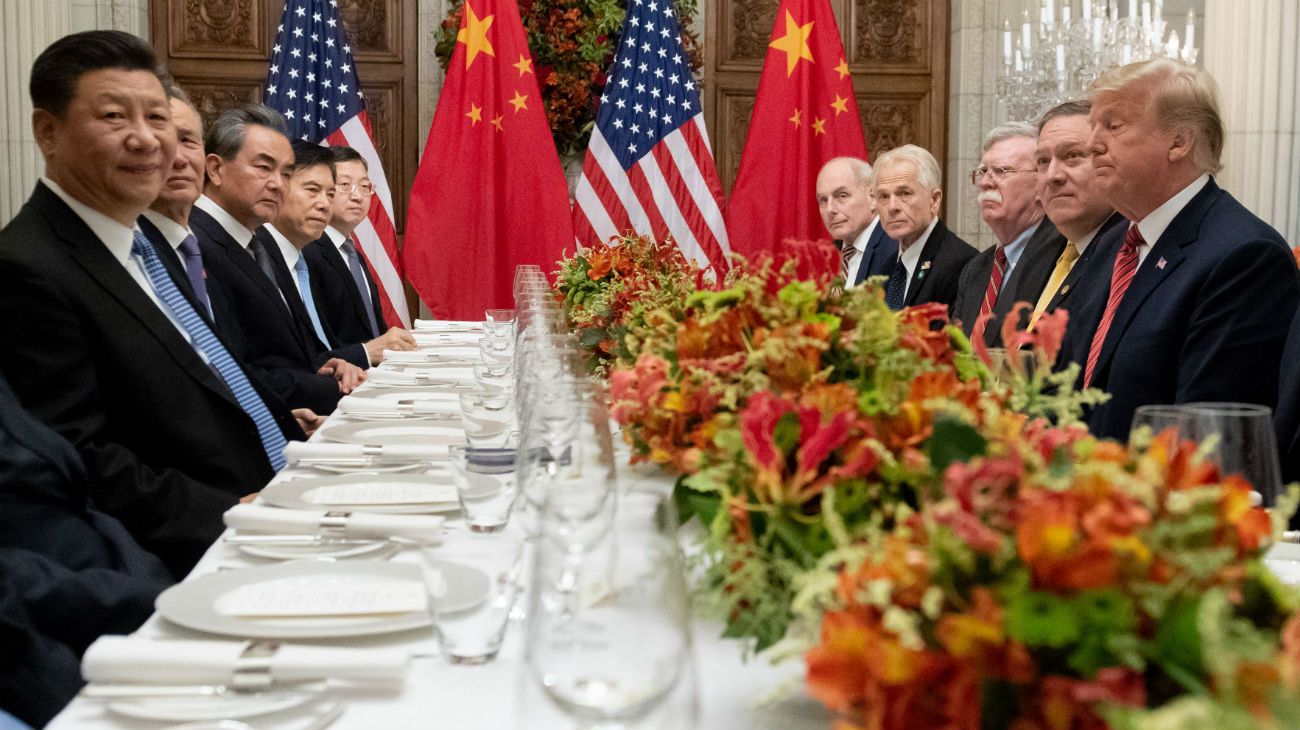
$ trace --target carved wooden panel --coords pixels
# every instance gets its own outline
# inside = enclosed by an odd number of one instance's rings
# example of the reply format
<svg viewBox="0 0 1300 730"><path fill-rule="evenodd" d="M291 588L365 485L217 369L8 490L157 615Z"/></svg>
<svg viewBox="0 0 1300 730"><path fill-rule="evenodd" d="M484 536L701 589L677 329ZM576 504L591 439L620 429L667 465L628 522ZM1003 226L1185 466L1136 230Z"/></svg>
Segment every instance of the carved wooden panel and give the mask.
<svg viewBox="0 0 1300 730"><path fill-rule="evenodd" d="M261 101L262 83L258 81L248 81L237 83L214 82L186 77L179 77L175 80L188 93L206 124L219 115L221 111L241 103Z"/></svg>
<svg viewBox="0 0 1300 730"><path fill-rule="evenodd" d="M399 23L400 14L393 12L387 0L338 0L338 8L343 18L350 44L357 59L361 61L371 60L402 61L402 42Z"/></svg>
<svg viewBox="0 0 1300 730"><path fill-rule="evenodd" d="M926 5L912 0L854 0L853 7L854 22L851 57L853 63L904 65L925 69L927 63L924 42L927 37L929 14Z"/></svg>
<svg viewBox="0 0 1300 730"><path fill-rule="evenodd" d="M725 90L721 107L722 139L715 142L714 147L717 154L715 161L724 184L725 190L729 192L736 177L749 128L756 97L753 90Z"/></svg>
<svg viewBox="0 0 1300 730"><path fill-rule="evenodd" d="M721 40L726 50L724 63L731 66L759 69L763 64L775 20L778 3L771 0L725 0L720 6L709 8L708 12L724 11L729 22L724 25Z"/></svg>
<svg viewBox="0 0 1300 730"><path fill-rule="evenodd" d="M265 14L266 10L263 0L184 0L162 3L166 12L166 26L170 31L168 42L165 47L171 57L201 57L215 53L227 58L253 58L264 59L269 57L269 39L260 32L266 23Z"/></svg>
<svg viewBox="0 0 1300 730"><path fill-rule="evenodd" d="M870 159L874 160L880 153L901 145L911 143L925 146L927 121L923 108L928 105L928 99L914 98L884 98L870 94L858 95L857 100L863 131L868 144Z"/></svg>

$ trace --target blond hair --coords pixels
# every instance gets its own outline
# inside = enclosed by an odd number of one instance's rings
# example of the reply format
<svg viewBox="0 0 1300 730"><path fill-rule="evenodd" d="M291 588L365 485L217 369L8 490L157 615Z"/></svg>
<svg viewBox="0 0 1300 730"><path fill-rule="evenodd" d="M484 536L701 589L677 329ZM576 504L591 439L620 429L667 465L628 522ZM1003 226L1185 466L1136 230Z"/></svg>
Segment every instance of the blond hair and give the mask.
<svg viewBox="0 0 1300 730"><path fill-rule="evenodd" d="M1169 59L1160 58L1130 64L1105 71L1089 88L1089 98L1094 101L1102 93L1135 94L1150 93L1160 128L1167 133L1188 135L1193 139L1192 161L1200 171L1213 173L1222 169L1221 157L1225 142L1226 131L1220 110L1218 86L1208 72L1194 66ZM1146 89L1134 89L1139 84L1146 84Z"/></svg>

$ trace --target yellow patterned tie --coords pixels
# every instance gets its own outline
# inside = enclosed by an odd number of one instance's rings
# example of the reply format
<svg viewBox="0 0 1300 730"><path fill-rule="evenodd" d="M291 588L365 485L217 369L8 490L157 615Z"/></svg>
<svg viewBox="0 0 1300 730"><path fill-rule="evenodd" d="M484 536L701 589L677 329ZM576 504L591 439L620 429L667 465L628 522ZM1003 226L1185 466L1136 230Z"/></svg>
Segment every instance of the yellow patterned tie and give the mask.
<svg viewBox="0 0 1300 730"><path fill-rule="evenodd" d="M1054 269L1036 304L1030 320L1031 329L1037 320L1043 313L1056 294L1062 283L1069 273L1080 255L1073 241L1067 244L1058 258Z"/></svg>

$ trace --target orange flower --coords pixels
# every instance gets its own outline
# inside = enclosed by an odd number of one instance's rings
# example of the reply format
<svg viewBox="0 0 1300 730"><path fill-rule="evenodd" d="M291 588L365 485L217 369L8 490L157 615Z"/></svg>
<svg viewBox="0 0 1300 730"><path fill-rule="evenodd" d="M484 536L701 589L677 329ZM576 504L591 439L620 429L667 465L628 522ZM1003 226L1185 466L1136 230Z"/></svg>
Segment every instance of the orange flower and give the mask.
<svg viewBox="0 0 1300 730"><path fill-rule="evenodd" d="M611 252L611 249L604 247L600 247L590 251L587 255L587 260L589 268L587 274L589 279L595 281L602 279L610 273L613 264Z"/></svg>
<svg viewBox="0 0 1300 730"><path fill-rule="evenodd" d="M821 642L805 656L807 670L806 679L810 692L832 710L843 712L860 706L866 698L866 676L873 661L878 658L871 655L871 627L864 609L827 612L822 619Z"/></svg>
<svg viewBox="0 0 1300 730"><path fill-rule="evenodd" d="M1257 551L1268 542L1272 532L1271 520L1266 510L1251 505L1252 485L1239 475L1233 475L1223 479L1223 493L1219 502L1219 509L1224 522L1235 531L1235 541L1239 549L1239 555Z"/></svg>

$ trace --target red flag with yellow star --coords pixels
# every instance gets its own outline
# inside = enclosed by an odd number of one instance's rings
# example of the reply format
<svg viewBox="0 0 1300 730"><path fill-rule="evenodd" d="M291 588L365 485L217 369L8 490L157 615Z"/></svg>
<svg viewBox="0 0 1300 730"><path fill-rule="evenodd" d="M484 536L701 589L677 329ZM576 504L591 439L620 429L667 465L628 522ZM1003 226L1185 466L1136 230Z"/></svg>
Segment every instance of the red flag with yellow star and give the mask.
<svg viewBox="0 0 1300 730"><path fill-rule="evenodd" d="M786 238L815 240L828 238L815 202L815 180L822 164L839 155L866 158L867 149L841 40L828 0L781 0L765 61L743 155L728 207L727 224L733 251L749 256L762 251L773 251Z"/></svg>
<svg viewBox="0 0 1300 730"><path fill-rule="evenodd" d="M544 111L526 39L514 0L466 0L457 40L420 165L411 191L403 252L405 273L436 319L482 320L485 308L512 308L515 267L520 264L536 264L549 271L574 239L567 186Z"/></svg>

